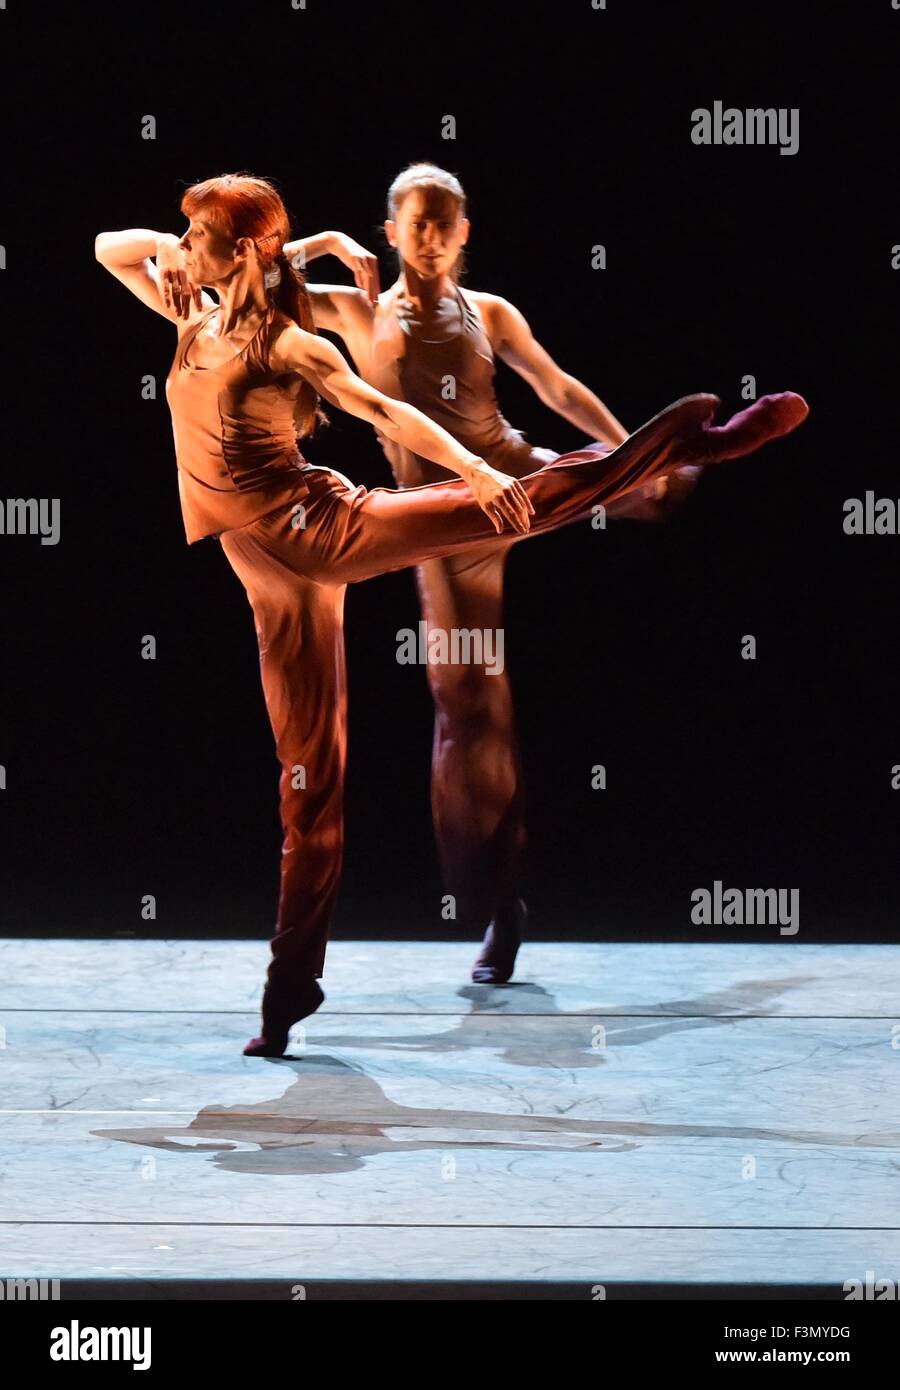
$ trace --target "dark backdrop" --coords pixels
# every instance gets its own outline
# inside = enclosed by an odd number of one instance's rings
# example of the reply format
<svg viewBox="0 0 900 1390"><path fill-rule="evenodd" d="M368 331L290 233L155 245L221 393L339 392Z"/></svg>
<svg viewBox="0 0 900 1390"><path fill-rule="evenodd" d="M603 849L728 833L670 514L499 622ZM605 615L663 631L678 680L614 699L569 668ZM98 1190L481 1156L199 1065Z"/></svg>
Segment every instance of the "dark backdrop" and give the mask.
<svg viewBox="0 0 900 1390"><path fill-rule="evenodd" d="M176 335L93 261L95 233L134 225L181 232L180 191L192 180L240 168L277 179L300 234L338 226L381 252L383 284L393 269L378 229L387 183L410 159L433 158L461 175L474 222L467 284L505 295L525 312L541 341L631 428L686 392L712 390L737 410L742 376L753 373L760 392L796 388L813 412L797 436L706 474L684 518L666 530L621 523L601 535L584 524L515 548L509 567L505 652L514 683L530 800L528 882L535 936L609 938L692 937L689 892L705 885L799 888L801 941L892 937L900 894L896 872L899 793L890 787L900 750L895 660L897 536L844 536L842 502L867 490L897 498L896 300L895 85L900 13L784 4L670 6L570 0L539 6L309 0L305 12L285 2L244 8L92 6L3 16L9 66L10 197L4 219L6 495L61 498L61 543L4 537L2 749L3 929L10 932L269 935L274 917L279 848L274 751L262 701L251 610L216 541L185 545L164 386ZM346 605L351 707L346 869L335 935L441 933L428 801L431 709L423 669L397 666L395 633L419 617L410 572L351 588ZM690 111L714 103L800 108L800 149L693 146ZM371 486L390 479L369 428L335 413L307 456ZM542 446L576 448L582 439L501 365L496 384L505 416ZM776 928L721 928L711 939L779 940ZM322 261L311 278L348 279L336 261ZM158 921L140 921L143 893L157 894ZM143 633L158 637L158 661L139 659ZM608 791L591 790L593 764L607 764ZM742 634L757 636L758 660L740 659ZM156 374L159 399L141 400L143 374ZM143 115L156 115L157 140L139 138ZM593 244L607 246L608 269L591 269ZM457 140L441 139L443 115L457 117Z"/></svg>

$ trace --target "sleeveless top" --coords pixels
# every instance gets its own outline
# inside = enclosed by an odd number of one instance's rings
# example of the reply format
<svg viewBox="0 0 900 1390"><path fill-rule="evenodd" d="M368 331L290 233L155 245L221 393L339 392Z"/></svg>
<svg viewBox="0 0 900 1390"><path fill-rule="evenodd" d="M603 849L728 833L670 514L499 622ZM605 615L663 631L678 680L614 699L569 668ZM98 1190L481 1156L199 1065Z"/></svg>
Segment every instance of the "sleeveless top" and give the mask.
<svg viewBox="0 0 900 1390"><path fill-rule="evenodd" d="M303 475L307 465L297 447L294 420L295 405L304 384L298 373L273 374L268 363L269 346L276 319L293 322L270 305L256 335L225 363L207 368L191 365L190 348L200 330L218 309L215 305L181 336L166 383L166 395L172 418L181 508L188 543L243 526L309 491Z"/></svg>
<svg viewBox="0 0 900 1390"><path fill-rule="evenodd" d="M520 431L513 429L500 413L494 389L495 364L493 351L478 312L457 286L453 286L462 326L453 337L429 341L413 333L413 321L405 322L396 310L396 291L390 291L385 314L376 317L372 347L364 379L384 394L411 404L449 433L462 445L501 471L519 477L533 471L556 455L544 450L533 450ZM375 432L401 487L457 479L458 475Z"/></svg>

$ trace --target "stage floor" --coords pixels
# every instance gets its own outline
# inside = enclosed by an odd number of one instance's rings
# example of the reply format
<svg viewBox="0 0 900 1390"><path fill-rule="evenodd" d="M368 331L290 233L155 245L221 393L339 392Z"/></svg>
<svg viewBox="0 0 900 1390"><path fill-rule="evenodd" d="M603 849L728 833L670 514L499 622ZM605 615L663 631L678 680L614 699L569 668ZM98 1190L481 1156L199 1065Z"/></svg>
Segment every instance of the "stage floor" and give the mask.
<svg viewBox="0 0 900 1390"><path fill-rule="evenodd" d="M900 1277L900 1008L896 948L875 945L525 944L514 983L500 989L468 983L473 943L331 943L320 1012L294 1028L288 1055L278 1061L244 1058L241 1048L253 1033L268 950L266 942L5 939L0 940L0 1062L3 1142L0 1151L0 1277L58 1277L63 1298L106 1289L106 1295L260 1297L375 1296L426 1296L430 1280L479 1284L527 1296L614 1297L627 1291L695 1294L712 1286L803 1286L840 1300L845 1280Z"/></svg>

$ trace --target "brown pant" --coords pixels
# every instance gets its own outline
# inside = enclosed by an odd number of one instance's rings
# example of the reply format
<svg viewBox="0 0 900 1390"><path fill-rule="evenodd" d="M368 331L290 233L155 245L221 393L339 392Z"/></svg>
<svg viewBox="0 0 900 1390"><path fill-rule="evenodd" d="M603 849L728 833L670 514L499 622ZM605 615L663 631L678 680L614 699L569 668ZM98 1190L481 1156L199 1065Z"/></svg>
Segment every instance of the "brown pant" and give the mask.
<svg viewBox="0 0 900 1390"><path fill-rule="evenodd" d="M279 905L268 985L287 1001L310 979L322 975L331 914L341 872L343 841L342 797L346 749L346 683L342 624L346 585L437 558L482 552L490 570L508 549L481 508L463 480L398 490L355 486L334 470L310 467L304 475L310 490L296 516L290 503L241 528L221 533L220 544L246 591L254 615L264 693L281 766L280 805L284 834ZM534 506L531 536L591 517L599 503L605 507L680 464L711 462L704 429L719 402L713 395L686 396L649 421L610 454L591 448L564 455L521 480ZM509 798L509 826L494 826L492 863L476 865L498 891L497 846L512 868L519 827L516 773L502 793ZM490 627L499 614L491 597L468 612L469 626ZM511 726L508 688L500 675L489 678L501 683L496 693L498 729ZM467 843L454 849L454 863L470 852ZM445 618L449 610L440 601L435 611Z"/></svg>

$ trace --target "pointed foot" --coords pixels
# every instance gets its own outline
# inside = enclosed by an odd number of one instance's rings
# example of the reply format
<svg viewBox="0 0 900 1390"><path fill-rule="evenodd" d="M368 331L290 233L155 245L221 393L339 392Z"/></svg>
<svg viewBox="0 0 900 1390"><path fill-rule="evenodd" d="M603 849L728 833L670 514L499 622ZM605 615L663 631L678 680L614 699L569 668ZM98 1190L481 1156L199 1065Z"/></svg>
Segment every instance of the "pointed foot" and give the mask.
<svg viewBox="0 0 900 1390"><path fill-rule="evenodd" d="M809 406L803 397L793 392L784 392L761 397L744 410L736 414L722 426L705 426L704 431L705 440L714 461L740 457L753 452L768 442L792 432L806 419L809 413Z"/></svg>
<svg viewBox="0 0 900 1390"><path fill-rule="evenodd" d="M491 922L485 935L481 951L472 969L471 978L475 983L498 984L507 983L513 975L517 953L523 937L527 916L527 909L523 900L519 899L509 919L496 918Z"/></svg>
<svg viewBox="0 0 900 1390"><path fill-rule="evenodd" d="M289 1005L275 996L267 985L264 995L262 1010L263 1033L249 1041L243 1050L244 1056L281 1057L288 1047L290 1026L315 1012L324 1001L325 995L315 979L301 992L294 995Z"/></svg>

